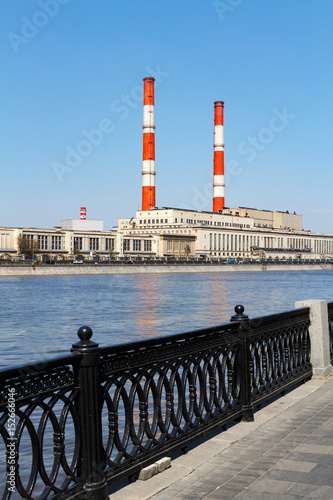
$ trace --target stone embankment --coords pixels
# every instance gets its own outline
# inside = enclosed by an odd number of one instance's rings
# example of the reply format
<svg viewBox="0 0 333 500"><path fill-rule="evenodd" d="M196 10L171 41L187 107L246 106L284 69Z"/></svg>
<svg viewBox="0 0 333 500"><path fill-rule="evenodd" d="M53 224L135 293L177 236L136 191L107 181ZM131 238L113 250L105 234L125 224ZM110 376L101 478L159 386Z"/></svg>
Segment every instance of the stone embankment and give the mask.
<svg viewBox="0 0 333 500"><path fill-rule="evenodd" d="M21 276L46 276L69 275L90 275L123 274L143 274L176 273L200 273L211 272L215 273L224 272L251 272L274 271L303 271L326 270L333 270L333 264L301 264L297 265L263 264L241 264L203 265L164 265L159 264L157 265L61 265L37 265L33 268L32 266L0 266L0 277Z"/></svg>

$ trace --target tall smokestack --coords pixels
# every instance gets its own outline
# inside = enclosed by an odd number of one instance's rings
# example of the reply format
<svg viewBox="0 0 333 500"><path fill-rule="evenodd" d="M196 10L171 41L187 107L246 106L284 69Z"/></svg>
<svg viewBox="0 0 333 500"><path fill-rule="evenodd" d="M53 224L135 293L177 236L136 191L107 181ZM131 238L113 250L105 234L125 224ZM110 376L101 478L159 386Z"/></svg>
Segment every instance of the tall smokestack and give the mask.
<svg viewBox="0 0 333 500"><path fill-rule="evenodd" d="M86 207L81 207L80 210L80 220L86 220Z"/></svg>
<svg viewBox="0 0 333 500"><path fill-rule="evenodd" d="M144 80L144 94L143 131L143 159L142 182L142 210L147 211L154 207L155 207L155 136L154 113L154 77L146 77Z"/></svg>
<svg viewBox="0 0 333 500"><path fill-rule="evenodd" d="M223 114L224 102L220 101L214 102L214 166L213 189L213 212L217 213L224 208L224 145L223 122Z"/></svg>

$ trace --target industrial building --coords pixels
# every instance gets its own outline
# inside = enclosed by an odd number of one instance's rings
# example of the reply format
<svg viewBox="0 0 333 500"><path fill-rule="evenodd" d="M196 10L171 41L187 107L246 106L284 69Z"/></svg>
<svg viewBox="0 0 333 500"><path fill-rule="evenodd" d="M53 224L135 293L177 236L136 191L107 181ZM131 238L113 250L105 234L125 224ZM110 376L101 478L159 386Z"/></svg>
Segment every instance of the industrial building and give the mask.
<svg viewBox="0 0 333 500"><path fill-rule="evenodd" d="M276 259L280 260L297 259L301 260L333 258L333 236L315 234L298 228L303 218L299 215L277 212L270 212L241 208L223 209L222 213L207 212L161 207L144 211L138 210L133 218L119 220L118 228L107 231L100 229L102 221L78 220L62 221L61 225L52 229L24 228L0 228L0 258L16 258L19 254L17 239L20 234L36 243L35 257L40 260L46 256L56 260L67 259L75 259L79 254L88 259L97 255L102 259L133 257L149 258L160 257L197 257L204 256L225 259ZM241 210L247 210L247 215L241 215Z"/></svg>
<svg viewBox="0 0 333 500"><path fill-rule="evenodd" d="M224 177L224 104L221 100L214 103L214 151L212 212L164 207L156 207L155 160L154 78L144 78L143 124L142 209L136 212L135 217L118 220L118 228L107 231L103 230L103 221L90 220L86 218L86 208L81 206L80 219L61 220L61 225L52 229L22 228L0 228L0 258L18 258L20 251L18 239L23 237L29 240L34 249L34 256L40 260L50 258L55 260L74 259L79 255L89 259L97 256L103 260L118 258L176 258L205 257L219 259L243 259L295 260L299 261L329 259L333 259L333 235L321 235L303 230L302 216L294 213L264 210L242 207L225 208Z"/></svg>

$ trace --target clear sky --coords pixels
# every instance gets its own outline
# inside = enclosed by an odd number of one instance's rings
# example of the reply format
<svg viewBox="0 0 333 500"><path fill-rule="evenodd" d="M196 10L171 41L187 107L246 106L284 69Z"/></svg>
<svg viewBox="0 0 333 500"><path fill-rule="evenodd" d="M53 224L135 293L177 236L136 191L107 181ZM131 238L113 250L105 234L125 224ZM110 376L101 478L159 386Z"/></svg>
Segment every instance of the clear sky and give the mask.
<svg viewBox="0 0 333 500"><path fill-rule="evenodd" d="M61 219L78 218L80 206L87 206L87 218L104 220L104 229L111 229L120 217L132 217L141 205L142 135L142 78L155 76L156 174L156 205L161 206L212 210L213 136L214 100L224 100L225 139L226 205L303 213L303 226L316 232L333 233L332 104L333 74L333 2L329 0L127 0L16 0L3 2L1 16L1 147L0 226L38 227L49 228L59 224Z"/></svg>

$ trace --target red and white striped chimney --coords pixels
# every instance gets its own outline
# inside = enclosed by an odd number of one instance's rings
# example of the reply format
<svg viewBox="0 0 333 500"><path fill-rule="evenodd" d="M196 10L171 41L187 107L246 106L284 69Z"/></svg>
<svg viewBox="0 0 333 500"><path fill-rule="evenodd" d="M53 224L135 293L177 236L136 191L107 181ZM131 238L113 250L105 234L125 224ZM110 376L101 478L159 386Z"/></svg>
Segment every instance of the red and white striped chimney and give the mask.
<svg viewBox="0 0 333 500"><path fill-rule="evenodd" d="M142 211L148 211L155 206L155 136L154 113L154 77L146 77L144 80L144 87L143 136L143 159L142 182Z"/></svg>
<svg viewBox="0 0 333 500"><path fill-rule="evenodd" d="M224 208L224 189L225 185L224 180L224 145L223 122L223 114L224 102L220 101L214 102L214 166L213 189L213 212L217 213Z"/></svg>
<svg viewBox="0 0 333 500"><path fill-rule="evenodd" d="M86 220L86 207L81 207L80 210L80 220Z"/></svg>

